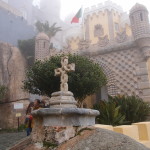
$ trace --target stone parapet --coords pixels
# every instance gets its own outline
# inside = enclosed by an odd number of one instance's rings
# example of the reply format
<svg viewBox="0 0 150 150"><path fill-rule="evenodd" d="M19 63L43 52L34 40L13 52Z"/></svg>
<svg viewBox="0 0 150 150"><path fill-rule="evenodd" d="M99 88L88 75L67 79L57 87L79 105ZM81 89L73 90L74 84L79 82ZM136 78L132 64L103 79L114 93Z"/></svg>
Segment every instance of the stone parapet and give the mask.
<svg viewBox="0 0 150 150"><path fill-rule="evenodd" d="M107 46L104 48L100 47L96 45L92 45L87 49L89 50L83 50L79 52L78 53L78 54L83 55L95 56L99 55L108 54L111 52L122 51L130 50L128 49L134 48L136 47L136 43L134 41L130 41L128 42L121 43L119 44L115 44ZM92 48L92 52L91 50Z"/></svg>

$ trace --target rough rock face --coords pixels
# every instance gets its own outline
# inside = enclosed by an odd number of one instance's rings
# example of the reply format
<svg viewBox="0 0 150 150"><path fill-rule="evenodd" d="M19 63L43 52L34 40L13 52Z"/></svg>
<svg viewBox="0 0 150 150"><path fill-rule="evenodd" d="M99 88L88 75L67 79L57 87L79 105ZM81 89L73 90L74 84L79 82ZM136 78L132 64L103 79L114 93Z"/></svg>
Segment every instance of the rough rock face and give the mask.
<svg viewBox="0 0 150 150"><path fill-rule="evenodd" d="M0 43L0 84L2 84L8 87L8 98L1 102L10 102L19 99L27 98L28 96L28 94L23 91L21 87L22 87L22 81L24 80L25 76L25 68L26 64L25 60L20 51L18 48L14 47L13 46L6 43ZM17 126L17 118L15 117L16 111L13 107L13 103L8 103L4 104L0 104L0 128L15 127ZM20 101L25 104L24 107L26 110L26 105L28 105L28 101ZM25 112L25 110L21 110L18 112Z"/></svg>
<svg viewBox="0 0 150 150"><path fill-rule="evenodd" d="M9 94L10 100L14 100L26 97L28 95L26 95L21 88L22 84L23 79L24 81L25 75L25 60L18 48L17 48L5 43L0 43L0 83L6 85L9 89Z"/></svg>
<svg viewBox="0 0 150 150"><path fill-rule="evenodd" d="M150 149L130 138L130 137L107 130L98 128L94 128L91 130L86 130L82 131L79 135L71 139L57 148L57 150L148 150Z"/></svg>

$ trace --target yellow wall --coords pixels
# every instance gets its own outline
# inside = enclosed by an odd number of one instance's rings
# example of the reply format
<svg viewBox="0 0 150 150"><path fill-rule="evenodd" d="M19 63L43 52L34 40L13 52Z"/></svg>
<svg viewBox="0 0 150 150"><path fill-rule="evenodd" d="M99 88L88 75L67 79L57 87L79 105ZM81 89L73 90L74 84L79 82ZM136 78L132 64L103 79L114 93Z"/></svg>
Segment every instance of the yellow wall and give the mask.
<svg viewBox="0 0 150 150"><path fill-rule="evenodd" d="M70 45L72 50L77 50L78 48L78 44L80 39L78 38L72 38L69 42Z"/></svg>
<svg viewBox="0 0 150 150"><path fill-rule="evenodd" d="M114 36L116 36L116 33L119 32L121 28L120 25L120 13L116 12L117 11L112 10L113 21L114 25ZM115 28L115 23L117 23L119 27L119 30L117 31Z"/></svg>
<svg viewBox="0 0 150 150"><path fill-rule="evenodd" d="M127 24L125 25L126 33L129 37L130 36L132 35L131 27Z"/></svg>
<svg viewBox="0 0 150 150"><path fill-rule="evenodd" d="M108 21L108 16L106 11L103 12L101 11L96 14L95 13L89 17L89 35L91 43L92 44L96 44L98 42L98 38L94 36L94 33L95 25L99 24L102 25L102 26L104 30L104 35L108 35L109 36Z"/></svg>
<svg viewBox="0 0 150 150"><path fill-rule="evenodd" d="M91 42L91 44L97 44L98 40L98 37L95 37L94 34L95 25L99 24L102 25L102 26L104 30L104 35L108 35L109 40L110 38L109 33L108 16L106 9L105 11L100 11L96 13L94 13L91 15L87 16L87 18L85 19L87 19L86 23L89 22L89 27L88 25L89 31L88 29L89 33L89 39ZM119 31L122 31L123 29L123 27L121 27L121 14L114 10L112 10L112 15L114 27L114 39L115 37L117 32L115 28L115 24L116 22L119 26ZM70 40L70 43L72 50L78 49L79 38L75 38L74 40L74 38ZM132 35L131 29L129 25L127 24L126 23L125 27L127 35L130 36ZM85 24L84 27L84 31L87 31L86 26Z"/></svg>

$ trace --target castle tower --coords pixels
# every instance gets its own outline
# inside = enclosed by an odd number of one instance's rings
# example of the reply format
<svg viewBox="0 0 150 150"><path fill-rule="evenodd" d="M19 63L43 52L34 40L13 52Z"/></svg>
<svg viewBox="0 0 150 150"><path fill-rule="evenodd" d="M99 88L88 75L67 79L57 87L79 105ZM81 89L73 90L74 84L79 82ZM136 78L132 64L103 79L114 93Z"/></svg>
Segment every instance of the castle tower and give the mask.
<svg viewBox="0 0 150 150"><path fill-rule="evenodd" d="M49 38L45 33L42 32L40 33L36 36L35 43L35 60L44 60L49 54L49 43L50 39Z"/></svg>
<svg viewBox="0 0 150 150"><path fill-rule="evenodd" d="M130 16L129 14L131 24L131 28L132 30L133 36L137 45L143 53L146 59L150 58L150 27L148 15L148 11L146 7L144 5L140 4L137 3L135 6L134 5L130 11Z"/></svg>
<svg viewBox="0 0 150 150"><path fill-rule="evenodd" d="M144 5L140 4L136 3L138 4L135 4L130 11L130 16L129 14L131 25L131 26L134 38L136 40L141 38L150 37L150 28L148 15L148 11L146 7Z"/></svg>

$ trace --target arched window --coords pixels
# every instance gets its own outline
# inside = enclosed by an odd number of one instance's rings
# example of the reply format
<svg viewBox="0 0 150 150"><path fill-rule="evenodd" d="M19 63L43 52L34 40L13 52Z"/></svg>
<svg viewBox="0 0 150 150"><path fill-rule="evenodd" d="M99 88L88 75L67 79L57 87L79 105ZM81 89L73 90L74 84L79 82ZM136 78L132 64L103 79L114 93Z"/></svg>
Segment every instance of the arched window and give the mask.
<svg viewBox="0 0 150 150"><path fill-rule="evenodd" d="M132 15L131 19L132 17L132 21L134 25L134 17Z"/></svg>
<svg viewBox="0 0 150 150"><path fill-rule="evenodd" d="M140 18L142 22L143 20L143 15L144 14L140 13Z"/></svg>
<svg viewBox="0 0 150 150"><path fill-rule="evenodd" d="M45 44L46 44L44 41L43 48L45 48Z"/></svg>

